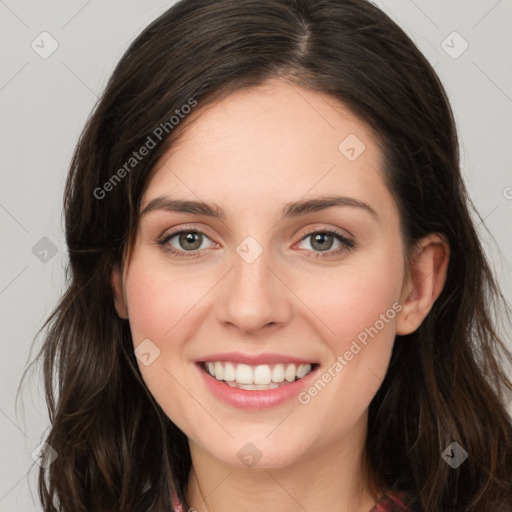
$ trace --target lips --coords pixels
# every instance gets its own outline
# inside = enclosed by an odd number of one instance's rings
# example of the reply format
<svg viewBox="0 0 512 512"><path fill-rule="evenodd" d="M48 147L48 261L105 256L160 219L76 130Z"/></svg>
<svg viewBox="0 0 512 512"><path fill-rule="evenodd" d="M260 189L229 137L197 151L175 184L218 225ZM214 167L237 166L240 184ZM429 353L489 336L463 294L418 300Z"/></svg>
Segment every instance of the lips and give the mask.
<svg viewBox="0 0 512 512"><path fill-rule="evenodd" d="M313 361L305 359L276 354L247 355L235 353L212 354L195 362L208 389L218 398L224 402L245 409L263 409L277 405L295 396L310 383L317 371L319 364Z"/></svg>

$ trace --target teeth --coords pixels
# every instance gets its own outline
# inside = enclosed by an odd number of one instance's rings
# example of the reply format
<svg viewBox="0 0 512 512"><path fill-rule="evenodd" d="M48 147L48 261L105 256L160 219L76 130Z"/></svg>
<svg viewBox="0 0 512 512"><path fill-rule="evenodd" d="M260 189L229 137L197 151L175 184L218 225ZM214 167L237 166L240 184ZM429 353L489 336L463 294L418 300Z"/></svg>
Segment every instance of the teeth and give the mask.
<svg viewBox="0 0 512 512"><path fill-rule="evenodd" d="M227 362L226 364L225 362L224 369L223 380L229 382L235 381L236 373L234 365L231 363Z"/></svg>
<svg viewBox="0 0 512 512"><path fill-rule="evenodd" d="M275 383L271 383L267 385L245 384L238 384L235 382L228 382L227 384L231 387L235 387L240 389L251 390L261 390L274 389L278 387L279 387L279 385Z"/></svg>
<svg viewBox="0 0 512 512"><path fill-rule="evenodd" d="M218 380L223 380L223 376L224 372L222 364L219 362L215 362L214 368L215 372L215 378Z"/></svg>
<svg viewBox="0 0 512 512"><path fill-rule="evenodd" d="M218 361L205 363L205 367L210 375L220 381L224 381L232 387L255 390L264 389L275 389L279 384L283 385L305 377L312 369L312 364L302 364L298 365L285 363L281 363L273 365L258 365L254 367L244 364L234 364L230 362L221 362Z"/></svg>
<svg viewBox="0 0 512 512"><path fill-rule="evenodd" d="M286 367L285 374L285 378L288 382L292 382L295 380L296 374L296 368L295 364L291 364Z"/></svg>
<svg viewBox="0 0 512 512"><path fill-rule="evenodd" d="M305 365L300 365L297 369L297 370L296 374L299 379L304 377L311 369L311 365L307 364Z"/></svg>
<svg viewBox="0 0 512 512"><path fill-rule="evenodd" d="M253 384L253 371L251 367L247 365L243 364L238 364L236 368L235 377L236 382L240 384Z"/></svg>
<svg viewBox="0 0 512 512"><path fill-rule="evenodd" d="M255 385L270 384L271 382L271 368L267 365L259 365L254 369L253 376L253 380Z"/></svg>
<svg viewBox="0 0 512 512"><path fill-rule="evenodd" d="M284 365L282 364L276 364L272 370L272 376L271 380L276 383L280 383L284 381L285 376L285 372Z"/></svg>

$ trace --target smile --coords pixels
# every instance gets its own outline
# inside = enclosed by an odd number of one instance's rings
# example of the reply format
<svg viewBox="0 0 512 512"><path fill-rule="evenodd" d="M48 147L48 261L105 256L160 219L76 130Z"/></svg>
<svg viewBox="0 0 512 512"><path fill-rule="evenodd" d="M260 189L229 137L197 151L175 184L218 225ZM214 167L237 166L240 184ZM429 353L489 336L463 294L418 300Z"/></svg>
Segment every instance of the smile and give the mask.
<svg viewBox="0 0 512 512"><path fill-rule="evenodd" d="M312 364L279 363L275 364L261 364L252 366L247 364L239 364L228 362L214 361L202 362L202 367L213 378L226 384L230 387L247 390L267 390L285 386L308 375L312 370Z"/></svg>
<svg viewBox="0 0 512 512"><path fill-rule="evenodd" d="M208 391L221 402L232 407L248 410L265 410L297 399L298 394L313 382L319 372L320 364L309 359L293 357L282 354L243 354L234 352L213 354L195 361L195 366Z"/></svg>

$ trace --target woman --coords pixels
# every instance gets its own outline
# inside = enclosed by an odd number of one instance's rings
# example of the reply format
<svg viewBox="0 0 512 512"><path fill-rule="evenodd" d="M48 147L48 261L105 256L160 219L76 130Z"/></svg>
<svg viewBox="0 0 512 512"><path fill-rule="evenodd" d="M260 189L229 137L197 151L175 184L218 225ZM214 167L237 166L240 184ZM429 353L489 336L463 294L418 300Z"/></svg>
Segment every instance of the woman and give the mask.
<svg viewBox="0 0 512 512"><path fill-rule="evenodd" d="M467 193L459 169L456 129L446 95L434 71L405 33L379 9L364 0L259 0L182 0L149 25L129 48L117 66L76 147L65 192L66 237L70 259L70 285L50 319L42 352L52 428L46 440L59 457L40 473L40 497L45 511L289 510L384 511L510 511L512 501L512 424L504 406L512 387L504 368L512 359L495 330L490 312L504 302L488 265L469 213Z"/></svg>

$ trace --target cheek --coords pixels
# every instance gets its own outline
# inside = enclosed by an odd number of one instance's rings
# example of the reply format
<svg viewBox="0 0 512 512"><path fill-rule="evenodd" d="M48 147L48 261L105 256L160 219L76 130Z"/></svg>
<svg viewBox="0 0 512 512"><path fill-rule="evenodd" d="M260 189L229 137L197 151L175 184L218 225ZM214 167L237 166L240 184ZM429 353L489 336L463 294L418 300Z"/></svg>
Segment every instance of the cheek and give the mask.
<svg viewBox="0 0 512 512"><path fill-rule="evenodd" d="M306 305L316 316L316 323L335 354L342 353L349 348L351 341L363 333L377 324L377 329L393 339L394 333L390 333L394 328L403 278L402 254L397 251L387 248L381 248L368 253L362 258L351 260L328 272L316 272L314 276L310 275L298 277L295 283L297 293Z"/></svg>
<svg viewBox="0 0 512 512"><path fill-rule="evenodd" d="M304 285L301 291L307 305L315 314L317 327L321 332L324 343L328 346L329 358L324 363L324 368L317 381L299 398L313 418L321 418L328 434L337 435L340 426L352 425L368 406L378 389L386 373L396 333L396 317L401 308L399 300L403 276L402 254L380 251L360 263L340 267L328 276L316 280L314 288L309 280L304 278Z"/></svg>
<svg viewBox="0 0 512 512"><path fill-rule="evenodd" d="M156 346L159 352L157 357L147 366L138 357L137 362L143 379L152 395L166 413L180 429L188 432L197 417L201 417L202 411L185 389L190 387L187 382L190 361L185 358L187 341L190 337L190 319L194 316L195 308L208 289L208 282L193 280L183 272L171 272L154 261L142 258L134 259L126 280L126 292L129 309L129 318L134 347L148 339Z"/></svg>
<svg viewBox="0 0 512 512"><path fill-rule="evenodd" d="M180 328L181 324L200 302L202 298L212 286L211 281L211 273L198 278L191 279L190 273L184 270L171 272L157 263L148 262L143 264L142 260L133 264L126 282L126 290L129 312L130 325L135 345L143 339L147 338L159 340L164 343L169 339L173 338L173 347L176 342L174 334Z"/></svg>

